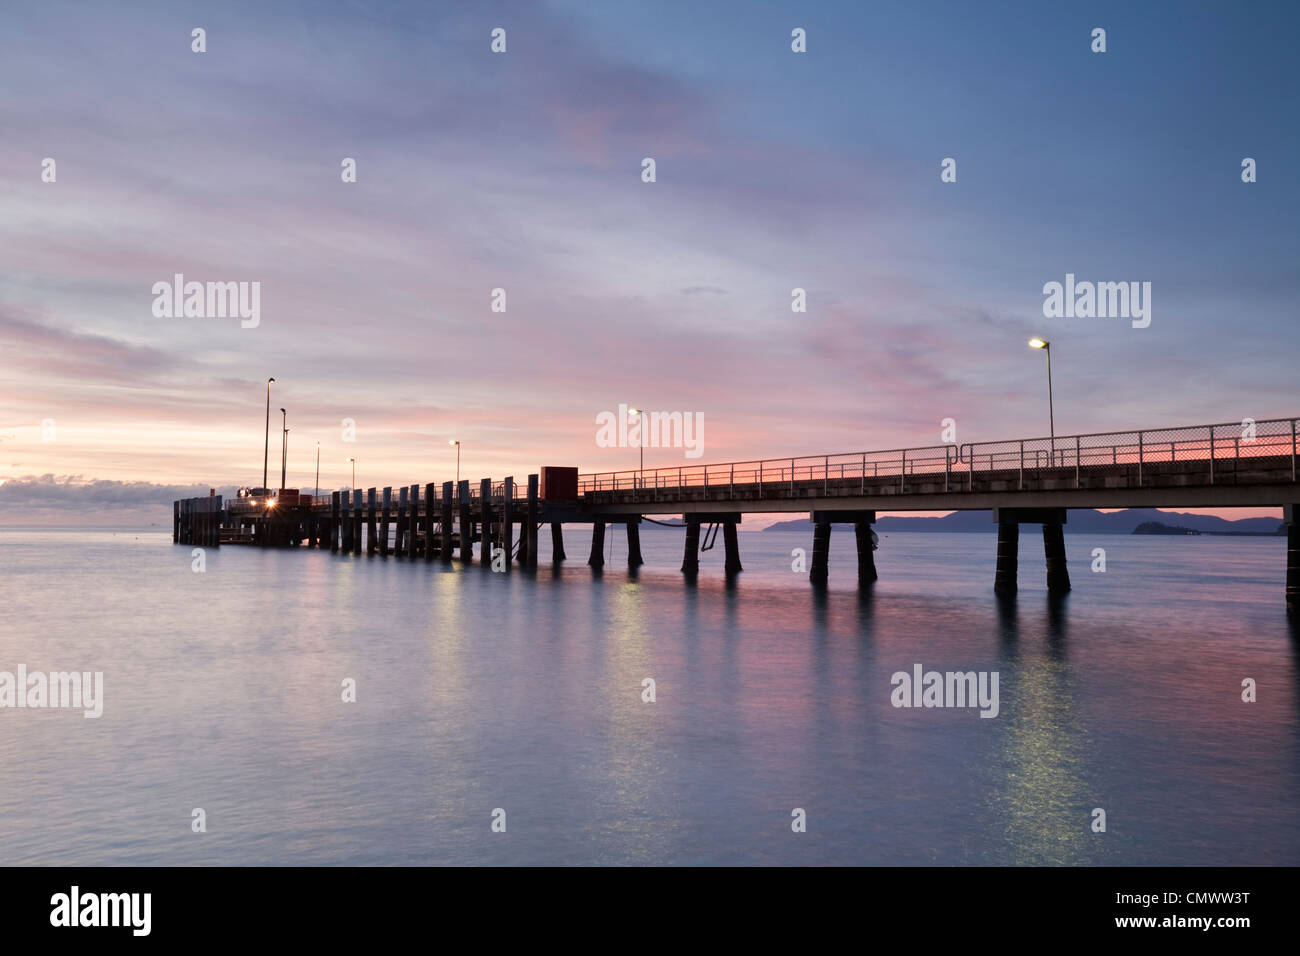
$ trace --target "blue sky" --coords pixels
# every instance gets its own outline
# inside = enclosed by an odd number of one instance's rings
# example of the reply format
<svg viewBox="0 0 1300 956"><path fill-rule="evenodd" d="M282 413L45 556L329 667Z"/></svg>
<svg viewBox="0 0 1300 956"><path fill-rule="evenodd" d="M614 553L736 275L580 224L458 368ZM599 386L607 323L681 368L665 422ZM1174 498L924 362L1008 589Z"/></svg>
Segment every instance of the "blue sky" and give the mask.
<svg viewBox="0 0 1300 956"><path fill-rule="evenodd" d="M1052 340L1058 434L1295 415L1298 269L1295 3L556 3L170 3L9 5L0 16L0 332L7 376L0 386L0 479L45 475L168 483L245 484L259 478L265 377L277 377L276 406L287 404L298 476L316 439L323 442L322 485L346 484L348 455L365 462L362 483L439 480L449 438L461 437L472 474L523 474L558 462L596 471L635 466L635 451L596 447L594 416L623 402L705 415L710 461L937 443L941 419L955 417L962 442L1046 433L1045 369L1023 342L1036 333ZM261 281L261 325L152 317L150 286L179 272L191 279ZM1044 319L1042 285L1070 272L1083 280L1152 282L1153 322L1144 330L1117 319ZM358 182L340 182L341 158L357 158ZM808 313L790 312L791 288L807 289ZM507 53L491 54L489 31L507 29ZM942 158L957 159L957 183L939 182ZM807 29L808 53L790 52L792 28ZM1240 161L1257 159L1259 182L1241 183ZM207 53L190 52L192 27L207 29ZM340 443L341 419L357 421L358 443ZM507 313L488 310L494 287L508 290ZM1107 29L1107 53L1089 51L1093 27ZM42 158L57 159L57 183L40 182ZM656 158L658 182L640 182L644 156ZM42 420L58 421L58 441L40 442Z"/></svg>

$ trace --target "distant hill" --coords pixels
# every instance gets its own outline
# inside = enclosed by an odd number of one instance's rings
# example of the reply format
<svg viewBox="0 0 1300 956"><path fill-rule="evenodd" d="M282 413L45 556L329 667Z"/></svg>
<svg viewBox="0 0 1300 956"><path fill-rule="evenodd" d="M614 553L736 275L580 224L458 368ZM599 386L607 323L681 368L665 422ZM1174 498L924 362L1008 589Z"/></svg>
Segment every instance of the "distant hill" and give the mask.
<svg viewBox="0 0 1300 956"><path fill-rule="evenodd" d="M1132 533L1136 535L1198 535L1202 532L1181 526L1172 526L1156 521L1147 521L1138 525Z"/></svg>
<svg viewBox="0 0 1300 956"><path fill-rule="evenodd" d="M1137 508L1103 514L1093 509L1069 509L1064 529L1065 533L1112 534L1131 534L1144 522L1170 523L1202 533L1271 535L1279 533L1280 522L1278 518L1246 518L1229 521L1215 516L1173 512L1150 508ZM878 533L903 532L995 532L991 511L960 511L941 517L883 516L872 526ZM810 530L810 520L806 517L772 524L765 531Z"/></svg>

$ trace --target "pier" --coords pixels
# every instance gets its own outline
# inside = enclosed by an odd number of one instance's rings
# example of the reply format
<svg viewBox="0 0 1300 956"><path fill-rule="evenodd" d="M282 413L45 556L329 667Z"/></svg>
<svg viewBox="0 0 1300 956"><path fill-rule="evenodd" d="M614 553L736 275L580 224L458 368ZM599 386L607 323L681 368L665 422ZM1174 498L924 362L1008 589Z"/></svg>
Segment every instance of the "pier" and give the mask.
<svg viewBox="0 0 1300 956"><path fill-rule="evenodd" d="M552 528L552 562L564 561L563 525L591 526L590 566L602 569L606 529L621 525L627 538L629 568L642 565L638 524L652 515L681 515L686 528L682 574L699 573L699 555L722 534L727 575L743 570L736 531L745 513L810 513L813 547L809 578L815 587L827 584L831 526L850 522L856 534L859 584L868 586L879 577L870 536L877 512L986 510L997 525L996 593L1013 594L1017 588L1020 525L1041 525L1045 548L1047 588L1055 594L1070 591L1063 532L1068 509L1281 507L1287 531L1286 601L1300 608L1300 485L1297 481L1297 418L1160 429L1062 436L582 474L576 468L544 467L520 484L513 477L334 491L314 497L283 488L276 495L193 498L175 502L173 540L180 544L327 548L334 553L432 560L473 562L476 543L480 564L531 569L538 565L537 531L544 522Z"/></svg>

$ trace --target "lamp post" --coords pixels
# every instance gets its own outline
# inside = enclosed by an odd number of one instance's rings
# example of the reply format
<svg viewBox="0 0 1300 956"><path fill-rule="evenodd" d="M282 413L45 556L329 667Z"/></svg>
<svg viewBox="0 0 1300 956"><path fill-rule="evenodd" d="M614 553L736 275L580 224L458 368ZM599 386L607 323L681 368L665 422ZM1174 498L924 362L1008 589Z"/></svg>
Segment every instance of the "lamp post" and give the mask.
<svg viewBox="0 0 1300 956"><path fill-rule="evenodd" d="M643 486L644 457L645 437L645 423L644 412L637 408L629 408L629 414L637 417L639 426L638 435L638 444L640 451L640 464L638 473L637 488Z"/></svg>
<svg viewBox="0 0 1300 956"><path fill-rule="evenodd" d="M319 496L319 480L320 452L321 444L319 440L316 443L317 456L316 457L316 479L315 490L313 500Z"/></svg>
<svg viewBox="0 0 1300 956"><path fill-rule="evenodd" d="M457 459L456 472L456 476L457 488L459 483L460 453L460 446L461 444L459 440L450 440L448 444L456 446Z"/></svg>
<svg viewBox="0 0 1300 956"><path fill-rule="evenodd" d="M269 457L269 420L270 398L270 384L276 381L273 377L267 380L266 428L264 447L264 465L263 488L265 493L268 477L267 473Z"/></svg>
<svg viewBox="0 0 1300 956"><path fill-rule="evenodd" d="M282 474L279 489L283 490L285 485L287 462L287 413L285 409L281 407L282 417Z"/></svg>
<svg viewBox="0 0 1300 956"><path fill-rule="evenodd" d="M1052 446L1051 459L1052 466L1055 466L1054 414L1052 388L1050 350L1050 343L1040 338L1036 337L1029 340L1028 344L1031 348L1044 351L1047 357L1047 371L1049 391L1049 431Z"/></svg>
<svg viewBox="0 0 1300 956"><path fill-rule="evenodd" d="M355 490L355 465L356 461L355 457L349 457L346 461L352 464L352 480L350 488L350 491Z"/></svg>

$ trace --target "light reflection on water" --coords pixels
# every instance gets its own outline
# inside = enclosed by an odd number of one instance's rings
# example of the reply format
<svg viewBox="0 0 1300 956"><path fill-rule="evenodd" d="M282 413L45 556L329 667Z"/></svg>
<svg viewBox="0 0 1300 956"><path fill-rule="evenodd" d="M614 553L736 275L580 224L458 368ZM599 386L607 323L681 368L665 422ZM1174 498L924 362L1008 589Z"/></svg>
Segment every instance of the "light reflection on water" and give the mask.
<svg viewBox="0 0 1300 956"><path fill-rule="evenodd" d="M993 535L887 535L876 555L882 578L868 595L857 592L852 534L833 535L830 591L819 594L790 569L790 549L811 545L806 534L741 534L745 572L728 585L721 573L721 550L705 555L696 585L679 575L681 532L648 530L641 536L648 565L630 577L617 535L605 573L593 577L574 527L562 570L543 565L534 576L401 560L233 548L209 549L205 575L190 572L190 551L162 535L0 532L0 595L5 609L0 668L104 670L105 716L93 721L69 712L0 710L0 837L10 863L539 863L1300 864L1300 749L1295 632L1283 610L1284 542L1275 539L1066 537L1076 591L1060 602L1046 597L1040 540L1021 536L1021 594L1007 603L992 596ZM971 711L892 708L890 675L917 662L932 670L999 670L1001 715L990 721ZM1089 573L1092 546L1107 547L1107 574ZM1240 702L1241 678L1258 680L1259 702ZM206 809L208 833L190 833L191 808ZM808 833L790 832L792 808L808 810ZM1106 808L1108 833L1090 832L1092 807ZM489 832L493 808L507 809L507 834ZM357 680L358 703L340 703L343 678ZM657 703L641 703L642 678L656 679Z"/></svg>

